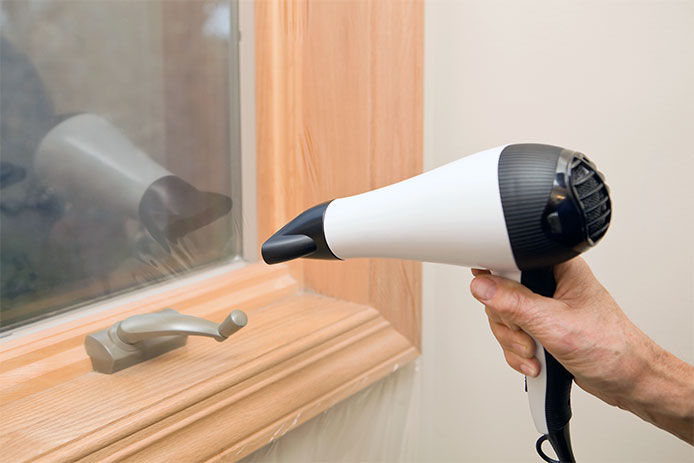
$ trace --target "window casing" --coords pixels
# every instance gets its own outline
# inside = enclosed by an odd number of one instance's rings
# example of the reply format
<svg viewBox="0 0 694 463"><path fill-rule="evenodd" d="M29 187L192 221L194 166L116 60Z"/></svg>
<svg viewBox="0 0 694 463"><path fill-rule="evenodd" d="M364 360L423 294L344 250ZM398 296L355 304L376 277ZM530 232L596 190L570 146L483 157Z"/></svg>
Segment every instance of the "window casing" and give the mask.
<svg viewBox="0 0 694 463"><path fill-rule="evenodd" d="M0 343L0 402L2 459L50 461L78 459L85 461L234 461L267 443L415 357L419 348L420 266L414 262L363 260L342 263L298 262L282 266L252 264L192 282L184 282L171 289ZM328 198L363 191L413 175L421 170L421 123L422 5L416 1L291 3L259 2L255 6L256 161L259 241L299 211ZM185 347L112 375L93 373L82 347L84 336L131 314L155 311L165 306L219 322L232 308L241 308L249 314L249 325L225 343L191 338Z"/></svg>

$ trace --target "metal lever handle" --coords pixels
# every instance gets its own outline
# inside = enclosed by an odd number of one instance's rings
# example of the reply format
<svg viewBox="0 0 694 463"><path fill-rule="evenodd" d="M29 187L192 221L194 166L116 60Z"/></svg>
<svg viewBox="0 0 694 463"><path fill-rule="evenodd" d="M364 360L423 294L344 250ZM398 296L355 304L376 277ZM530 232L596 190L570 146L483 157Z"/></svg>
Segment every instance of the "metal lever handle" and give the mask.
<svg viewBox="0 0 694 463"><path fill-rule="evenodd" d="M118 337L125 343L132 344L145 340L163 336L182 335L192 335L212 337L219 342L223 341L247 324L247 316L243 311L235 310L219 325L209 320L182 314L171 309L165 309L159 312L131 316L117 324L116 332Z"/></svg>
<svg viewBox="0 0 694 463"><path fill-rule="evenodd" d="M158 312L131 316L106 329L90 334L85 338L85 348L92 361L93 369L102 373L113 373L185 345L188 335L212 337L219 342L223 341L246 325L249 320L243 311L235 310L219 325L211 321L196 317L181 314L173 309L164 309Z"/></svg>

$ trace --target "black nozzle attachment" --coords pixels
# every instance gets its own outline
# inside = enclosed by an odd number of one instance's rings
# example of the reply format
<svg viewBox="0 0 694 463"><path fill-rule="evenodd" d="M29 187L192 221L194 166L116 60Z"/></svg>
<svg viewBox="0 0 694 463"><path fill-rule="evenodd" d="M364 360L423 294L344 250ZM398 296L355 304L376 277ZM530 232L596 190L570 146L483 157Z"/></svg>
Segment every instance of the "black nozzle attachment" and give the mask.
<svg viewBox="0 0 694 463"><path fill-rule="evenodd" d="M279 263L301 257L309 256L318 249L314 240L306 235L299 234L297 235L274 235L263 244L261 253L265 262L269 264Z"/></svg>
<svg viewBox="0 0 694 463"><path fill-rule="evenodd" d="M330 202L326 202L306 210L274 234L262 245L261 252L264 261L269 264L275 264L302 257L309 257L313 259L339 259L330 249L325 238L324 227L324 215Z"/></svg>
<svg viewBox="0 0 694 463"><path fill-rule="evenodd" d="M233 203L230 198L222 194L200 191L192 185L176 176L171 175L160 178L150 185L140 201L139 210L140 217L147 230L165 249L169 249L168 243L174 243L186 235L211 223L230 212Z"/></svg>

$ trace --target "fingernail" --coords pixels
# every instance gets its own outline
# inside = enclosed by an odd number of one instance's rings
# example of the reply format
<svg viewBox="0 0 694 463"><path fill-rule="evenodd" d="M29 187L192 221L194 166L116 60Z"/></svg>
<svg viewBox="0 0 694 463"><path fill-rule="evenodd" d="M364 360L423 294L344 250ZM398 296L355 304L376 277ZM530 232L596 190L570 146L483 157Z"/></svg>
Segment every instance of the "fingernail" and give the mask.
<svg viewBox="0 0 694 463"><path fill-rule="evenodd" d="M474 279L471 285L471 290L474 296L478 299L483 301L490 300L494 295L496 291L496 283L489 278L478 278L480 277Z"/></svg>
<svg viewBox="0 0 694 463"><path fill-rule="evenodd" d="M533 377L537 376L538 372L536 370L535 366L530 364L522 364L520 368L522 373L527 376Z"/></svg>

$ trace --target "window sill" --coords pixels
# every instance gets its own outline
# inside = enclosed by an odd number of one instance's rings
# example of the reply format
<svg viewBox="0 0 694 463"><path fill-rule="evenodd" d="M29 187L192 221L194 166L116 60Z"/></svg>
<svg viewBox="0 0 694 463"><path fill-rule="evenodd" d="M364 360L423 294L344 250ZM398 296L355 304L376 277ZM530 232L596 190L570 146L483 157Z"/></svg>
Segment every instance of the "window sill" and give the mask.
<svg viewBox="0 0 694 463"><path fill-rule="evenodd" d="M61 461L82 459L86 461L175 461L239 459L276 438L419 355L417 348L390 325L377 310L367 306L302 292L286 266L269 267L257 264L203 281L189 284L173 291L34 334L0 345L0 417L0 443L3 461ZM111 375L95 374L82 345L85 335L133 314L153 311L165 307L170 307L185 313L220 322L235 307L248 312L249 325L224 343L192 336L185 347Z"/></svg>

